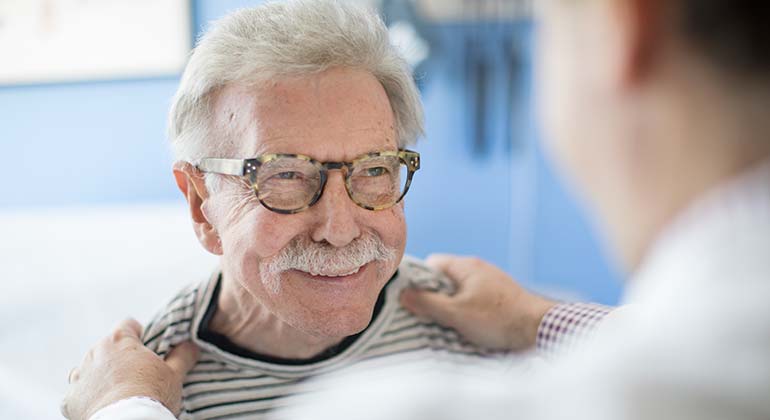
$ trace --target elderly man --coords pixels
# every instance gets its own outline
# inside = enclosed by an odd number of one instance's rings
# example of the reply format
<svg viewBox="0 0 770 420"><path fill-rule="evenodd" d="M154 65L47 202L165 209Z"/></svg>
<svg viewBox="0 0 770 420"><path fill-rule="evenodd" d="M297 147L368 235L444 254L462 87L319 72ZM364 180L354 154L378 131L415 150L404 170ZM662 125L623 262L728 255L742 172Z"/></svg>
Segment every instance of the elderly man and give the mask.
<svg viewBox="0 0 770 420"><path fill-rule="evenodd" d="M609 314L596 328L595 335L558 359L554 365L523 382L512 376L493 383L459 384L444 377L429 381L401 376L362 390L359 382L326 396L321 405L297 414L301 419L426 419L508 418L545 419L770 419L770 257L770 65L770 10L765 2L722 0L543 0L538 50L541 60L541 94L550 148L562 168L583 191L612 248L633 275L623 300L637 305ZM478 261L441 257L433 260L458 281L458 291L451 296L407 291L402 300L411 309L461 331L478 343L505 343L509 349L531 347L541 339L573 329L558 305L533 319L530 307L542 307L542 300L529 295L498 270ZM90 372L124 372L126 364L109 363L146 350L133 348L83 365ZM153 380L132 380L87 381L120 389L142 386L123 395L151 395ZM144 359L142 366L167 378L178 378L179 357L165 363ZM110 419L126 418L131 401L113 411ZM164 418L158 410L151 419Z"/></svg>
<svg viewBox="0 0 770 420"><path fill-rule="evenodd" d="M421 162L418 153L403 149L421 134L422 107L409 68L390 44L386 28L376 15L350 5L328 1L299 1L269 4L236 12L215 23L199 42L184 73L170 113L170 137L177 162L174 166L176 181L186 199L197 238L206 250L221 257L221 267L206 280L179 293L143 331L144 344L162 356L188 339L200 348L200 358L185 378L182 419L257 418L289 402L297 384L311 376L394 354L479 355L485 351L462 341L454 331L421 321L401 307L397 296L404 287L414 285L449 292L451 285L416 261L402 258L407 237L402 201ZM86 414L65 406L72 418Z"/></svg>

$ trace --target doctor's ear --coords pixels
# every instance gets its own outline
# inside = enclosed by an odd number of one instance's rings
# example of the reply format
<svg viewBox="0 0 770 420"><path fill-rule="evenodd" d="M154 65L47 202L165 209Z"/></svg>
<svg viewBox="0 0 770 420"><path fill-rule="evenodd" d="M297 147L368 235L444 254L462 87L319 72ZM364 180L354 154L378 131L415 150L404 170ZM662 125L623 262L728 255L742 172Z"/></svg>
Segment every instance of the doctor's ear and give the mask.
<svg viewBox="0 0 770 420"><path fill-rule="evenodd" d="M623 46L621 56L621 76L625 85L632 86L644 81L654 70L658 56L662 53L663 43L661 38L665 22L663 14L668 12L665 0L624 0L613 3L615 18L622 28L619 38Z"/></svg>
<svg viewBox="0 0 770 420"><path fill-rule="evenodd" d="M202 173L189 163L180 161L175 163L173 167L174 176L178 187L187 201L195 232L198 239L205 249L215 255L222 255L222 250L221 241L218 233L215 228L206 215L204 209L204 205L209 196L205 183L204 177Z"/></svg>

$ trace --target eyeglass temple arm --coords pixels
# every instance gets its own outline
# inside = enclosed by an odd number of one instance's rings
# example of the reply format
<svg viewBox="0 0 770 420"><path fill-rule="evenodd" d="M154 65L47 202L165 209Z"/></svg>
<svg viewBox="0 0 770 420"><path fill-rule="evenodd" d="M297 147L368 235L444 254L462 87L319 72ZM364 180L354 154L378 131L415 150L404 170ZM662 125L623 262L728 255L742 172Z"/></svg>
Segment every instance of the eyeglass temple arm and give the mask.
<svg viewBox="0 0 770 420"><path fill-rule="evenodd" d="M227 175L244 176L244 171L245 161L242 159L209 158L208 158L204 158L197 166L198 169L203 172L217 173Z"/></svg>

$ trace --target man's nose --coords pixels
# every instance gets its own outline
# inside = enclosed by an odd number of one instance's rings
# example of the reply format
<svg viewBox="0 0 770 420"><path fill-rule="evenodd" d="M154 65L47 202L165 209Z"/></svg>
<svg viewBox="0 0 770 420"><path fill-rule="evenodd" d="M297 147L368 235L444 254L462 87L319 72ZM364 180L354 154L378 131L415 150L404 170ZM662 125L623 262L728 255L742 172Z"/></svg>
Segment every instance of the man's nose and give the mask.
<svg viewBox="0 0 770 420"><path fill-rule="evenodd" d="M329 176L322 196L314 206L320 220L312 235L312 239L318 242L325 241L336 247L344 246L360 236L361 232L356 216L359 208L350 198L345 187L344 174L340 171L334 170L329 172Z"/></svg>

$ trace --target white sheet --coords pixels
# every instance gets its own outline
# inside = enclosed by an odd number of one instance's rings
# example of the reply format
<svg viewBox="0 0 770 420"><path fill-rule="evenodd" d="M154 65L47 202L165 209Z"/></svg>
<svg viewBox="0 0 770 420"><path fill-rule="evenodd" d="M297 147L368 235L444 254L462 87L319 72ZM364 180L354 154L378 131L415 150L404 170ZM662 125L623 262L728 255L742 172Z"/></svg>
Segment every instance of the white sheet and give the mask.
<svg viewBox="0 0 770 420"><path fill-rule="evenodd" d="M91 346L124 317L132 316L145 323L182 285L203 279L216 264L216 258L205 251L195 238L184 203L117 207L52 209L25 211L0 211L0 265L3 275L0 281L0 419L61 419L57 405L66 389L67 374Z"/></svg>

